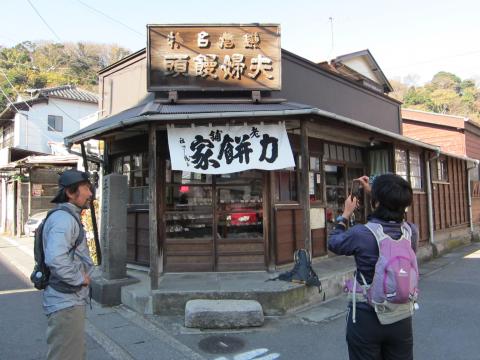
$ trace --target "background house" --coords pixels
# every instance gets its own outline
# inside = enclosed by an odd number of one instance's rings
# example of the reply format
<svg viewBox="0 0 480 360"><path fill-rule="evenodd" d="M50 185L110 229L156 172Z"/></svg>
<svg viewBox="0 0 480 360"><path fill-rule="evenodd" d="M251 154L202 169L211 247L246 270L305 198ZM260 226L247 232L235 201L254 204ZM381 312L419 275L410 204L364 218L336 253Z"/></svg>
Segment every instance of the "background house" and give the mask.
<svg viewBox="0 0 480 360"><path fill-rule="evenodd" d="M67 153L63 145L64 137L80 129L82 123L87 124L98 119L97 96L87 91L76 88L73 84L49 88L28 90L29 96L24 98L19 97L16 102L12 103L0 113L0 168L1 178L0 203L0 231L20 235L24 233L23 228L26 219L34 213L51 208L50 200L54 194L57 183L58 172L69 167L77 167L78 157Z"/></svg>
<svg viewBox="0 0 480 360"><path fill-rule="evenodd" d="M440 147L444 152L474 159L480 161L480 126L466 117L434 113L410 109L402 109L403 127L403 135ZM453 199L466 189L458 188L452 184L458 180L456 167L446 155L440 155L433 158L431 164L432 187L434 192L435 230L456 226L456 222L452 220L460 212ZM480 193L479 170L478 166L468 166L468 179L462 180L468 187L471 208L469 209L470 221L472 230L480 226Z"/></svg>

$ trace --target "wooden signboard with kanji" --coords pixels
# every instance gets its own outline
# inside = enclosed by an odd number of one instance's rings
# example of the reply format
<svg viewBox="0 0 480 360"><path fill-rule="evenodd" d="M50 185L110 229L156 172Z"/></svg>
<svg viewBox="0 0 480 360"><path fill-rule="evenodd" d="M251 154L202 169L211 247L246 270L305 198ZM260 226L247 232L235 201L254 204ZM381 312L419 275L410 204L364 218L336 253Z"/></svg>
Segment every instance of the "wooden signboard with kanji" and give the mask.
<svg viewBox="0 0 480 360"><path fill-rule="evenodd" d="M148 61L147 82L147 91L194 91L281 90L281 62L280 25L255 24L253 25L147 25L148 36L147 57Z"/></svg>

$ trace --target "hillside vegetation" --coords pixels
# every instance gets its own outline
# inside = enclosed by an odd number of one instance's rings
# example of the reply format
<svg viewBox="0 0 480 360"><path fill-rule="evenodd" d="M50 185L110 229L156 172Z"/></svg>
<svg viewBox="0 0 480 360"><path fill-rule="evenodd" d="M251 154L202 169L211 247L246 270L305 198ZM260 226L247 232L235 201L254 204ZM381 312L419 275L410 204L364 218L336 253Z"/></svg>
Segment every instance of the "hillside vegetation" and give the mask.
<svg viewBox="0 0 480 360"><path fill-rule="evenodd" d="M71 84L77 85L82 88L97 93L98 77L97 72L102 68L119 60L129 54L129 50L116 45L91 43L69 43L35 42L26 41L11 47L0 47L0 86L11 100L16 100L17 92L22 93L25 89L40 88ZM8 102L4 95L0 91L0 108L4 108Z"/></svg>
<svg viewBox="0 0 480 360"><path fill-rule="evenodd" d="M0 86L11 100L15 100L18 94L28 89L73 84L90 91L97 92L98 80L98 71L104 67L121 59L129 54L129 50L113 44L33 42L26 41L12 47L0 47ZM395 91L389 95L404 103L402 107L447 114L464 116L480 123L480 91L474 80L468 79L463 80L454 74L442 71L436 74L431 81L422 86L411 86L395 80L390 81ZM8 102L0 91L0 109L4 108Z"/></svg>
<svg viewBox="0 0 480 360"><path fill-rule="evenodd" d="M477 122L480 122L480 90L476 85L475 81L470 79L463 80L454 74L442 71L435 74L431 81L422 86L409 86L400 82L392 80L391 83L395 91L389 95L404 103L403 107L433 112L467 117Z"/></svg>

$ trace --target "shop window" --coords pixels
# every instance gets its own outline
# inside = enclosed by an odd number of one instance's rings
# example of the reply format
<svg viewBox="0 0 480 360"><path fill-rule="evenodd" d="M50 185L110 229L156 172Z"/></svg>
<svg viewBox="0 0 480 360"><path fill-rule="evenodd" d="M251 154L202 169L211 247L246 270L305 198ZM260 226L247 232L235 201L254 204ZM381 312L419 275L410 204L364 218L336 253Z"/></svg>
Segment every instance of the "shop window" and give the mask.
<svg viewBox="0 0 480 360"><path fill-rule="evenodd" d="M273 173L275 178L275 202L298 202L298 171L297 173L298 166L294 167L280 170ZM299 162L299 156L295 155L294 157L297 165Z"/></svg>
<svg viewBox="0 0 480 360"><path fill-rule="evenodd" d="M212 184L212 175L208 174L204 174L185 171L177 170L171 170L171 165L170 160L166 160L166 184L177 184L181 185L190 184Z"/></svg>
<svg viewBox="0 0 480 360"><path fill-rule="evenodd" d="M323 200L322 174L321 171L321 158L318 156L310 156L309 181L309 191L310 201L319 201Z"/></svg>
<svg viewBox="0 0 480 360"><path fill-rule="evenodd" d="M327 210L327 221L329 224L333 224L336 217L341 214L346 197L345 196L345 170L343 166L333 165L327 164L324 166L325 174L326 196Z"/></svg>
<svg viewBox="0 0 480 360"><path fill-rule="evenodd" d="M369 175L379 175L387 173L390 171L389 158L389 150L385 149L379 149L375 150L369 150Z"/></svg>
<svg viewBox="0 0 480 360"><path fill-rule="evenodd" d="M202 174L185 171L171 169L171 163L168 159L166 162L165 215L166 233L166 239L211 239L213 236L213 215L212 210L213 198L212 175Z"/></svg>
<svg viewBox="0 0 480 360"><path fill-rule="evenodd" d="M324 158L329 161L336 161L355 164L363 164L363 159L362 152L361 148L353 147L354 146L343 145L324 143Z"/></svg>
<svg viewBox="0 0 480 360"><path fill-rule="evenodd" d="M438 158L432 162L432 180L436 181L447 182L448 182L448 173L447 160L444 158Z"/></svg>
<svg viewBox="0 0 480 360"><path fill-rule="evenodd" d="M353 181L363 175L364 171L363 167L348 167L344 165L328 164L324 164L325 176L326 198L326 209L327 231L331 231L333 229L336 217L342 214L345 200L352 192ZM365 197L363 191L359 190L359 192L355 194L359 199L359 206L355 211L350 220L353 222L361 223L365 221Z"/></svg>
<svg viewBox="0 0 480 360"><path fill-rule="evenodd" d="M171 163L168 159L166 162L166 211L211 211L212 201L212 175L196 173L185 171L171 169Z"/></svg>
<svg viewBox="0 0 480 360"><path fill-rule="evenodd" d="M129 189L128 205L143 205L148 204L149 189L148 188L148 162L146 153L135 153L137 154L132 154L120 156L113 159L113 172L127 176L127 181Z"/></svg>
<svg viewBox="0 0 480 360"><path fill-rule="evenodd" d="M263 213L262 209L263 195L263 175L261 171L254 170L231 174L219 175L215 178L217 193L217 208L218 218L217 239L263 239Z"/></svg>

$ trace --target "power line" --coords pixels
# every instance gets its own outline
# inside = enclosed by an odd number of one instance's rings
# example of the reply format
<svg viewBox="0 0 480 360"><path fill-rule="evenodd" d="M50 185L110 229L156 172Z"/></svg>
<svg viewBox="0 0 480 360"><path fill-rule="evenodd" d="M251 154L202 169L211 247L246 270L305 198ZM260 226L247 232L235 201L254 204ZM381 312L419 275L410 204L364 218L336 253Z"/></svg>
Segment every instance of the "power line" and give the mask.
<svg viewBox="0 0 480 360"><path fill-rule="evenodd" d="M3 95L10 104L16 111L20 113L20 111L10 99L7 95L2 87L0 87L0 91L1 91Z"/></svg>
<svg viewBox="0 0 480 360"><path fill-rule="evenodd" d="M17 95L21 100L21 101L25 103L29 109L32 109L30 105L24 100L18 91L8 78L8 77L1 67L0 70L7 81L11 87L17 94ZM69 114L57 104L54 101L50 102L56 107L64 114L69 118L75 122L80 125L80 122ZM8 61L1 59L0 60L3 61L8 62ZM66 51L62 49L63 53L64 52ZM30 3L30 0L26 0L29 1Z"/></svg>
<svg viewBox="0 0 480 360"><path fill-rule="evenodd" d="M437 61L451 59L459 57L468 56L480 53L480 50L477 50L473 51L459 54L449 55L451 56L440 57L432 59L414 63L409 64L396 67L389 68L385 68L385 70L393 70L410 67L410 66L421 65L435 62Z"/></svg>
<svg viewBox="0 0 480 360"><path fill-rule="evenodd" d="M8 77L1 67L0 70L7 81L8 83L17 94L17 95L21 100L22 98L20 94L14 86L10 81L8 78ZM24 101L28 108L31 109L31 107L28 103Z"/></svg>
<svg viewBox="0 0 480 360"><path fill-rule="evenodd" d="M6 60L4 59L0 59L0 62L11 64L17 66L22 66L33 70L37 70L41 68L40 67L31 63L31 65L29 65L25 63L21 63L13 61Z"/></svg>
<svg viewBox="0 0 480 360"><path fill-rule="evenodd" d="M2 87L0 87L0 91L1 91L3 95L14 109L20 114L32 119L39 121L40 123L44 121L43 120L33 117L32 117L27 114L22 113L15 105L7 95ZM43 134L46 139L51 141L53 142L57 142L57 141L49 136L41 127L42 126L37 126L37 129ZM49 125L47 120L47 127L53 131L57 131L53 127ZM31 109L32 109L29 104L27 104L24 100L23 102ZM28 146L28 140L26 145Z"/></svg>
<svg viewBox="0 0 480 360"><path fill-rule="evenodd" d="M126 24L120 21L101 11L91 6L80 0L77 0L80 4L101 15L107 18L116 23L121 25L126 28L135 33L143 38L146 36L133 28Z"/></svg>
<svg viewBox="0 0 480 360"><path fill-rule="evenodd" d="M0 70L7 81L14 91L16 92L18 97L20 98L23 103L25 103L30 110L32 109L30 105L24 100L23 99L21 95L8 78L8 77L4 71L0 68ZM50 102L56 107L63 113L72 120L76 122L76 123L80 125L80 122L71 116L59 106L54 102Z"/></svg>
<svg viewBox="0 0 480 360"><path fill-rule="evenodd" d="M57 39L60 42L62 42L61 38L58 35L48 23L42 16L32 3L30 0L27 0L27 1L33 9L43 22L53 34Z"/></svg>

